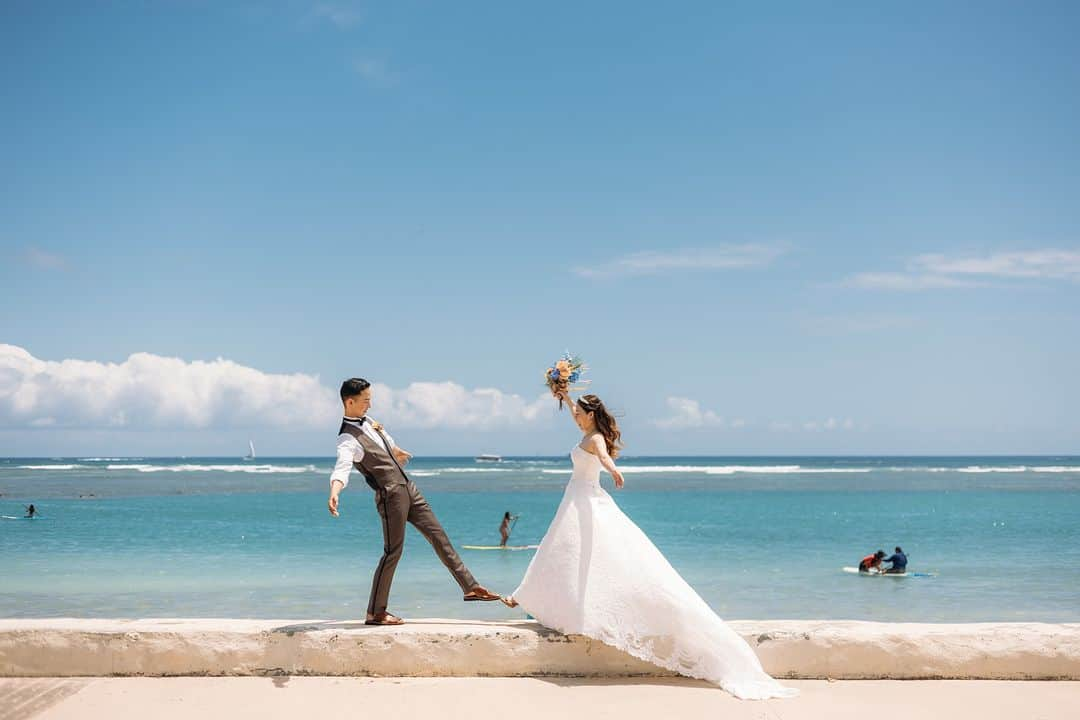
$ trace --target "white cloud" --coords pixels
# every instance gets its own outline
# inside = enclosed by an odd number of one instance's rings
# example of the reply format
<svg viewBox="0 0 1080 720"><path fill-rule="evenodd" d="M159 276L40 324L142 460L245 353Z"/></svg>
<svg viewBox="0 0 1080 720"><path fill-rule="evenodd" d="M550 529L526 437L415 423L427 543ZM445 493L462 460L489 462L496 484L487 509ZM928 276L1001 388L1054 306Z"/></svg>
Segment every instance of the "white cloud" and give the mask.
<svg viewBox="0 0 1080 720"><path fill-rule="evenodd" d="M938 254L924 254L915 258L914 263L928 272L941 275L981 276L1005 278L1047 278L1080 280L1080 251L1068 251L1052 249L999 253L981 257L964 257L952 258Z"/></svg>
<svg viewBox="0 0 1080 720"><path fill-rule="evenodd" d="M711 410L702 410L698 401L680 397L668 397L666 402L673 415L652 422L657 427L667 429L676 429L710 427L716 427L725 425L723 419Z"/></svg>
<svg viewBox="0 0 1080 720"><path fill-rule="evenodd" d="M493 388L480 388L469 390L453 382L415 382L403 389L396 390L381 384L374 384L371 415L398 427L495 429L530 423L550 413L553 407L550 393L544 392L530 403L517 394L508 394Z"/></svg>
<svg viewBox="0 0 1080 720"><path fill-rule="evenodd" d="M666 403L671 413L668 417L652 421L653 425L661 429L727 428L734 429L741 429L749 427L762 427L757 423L749 423L741 418L728 422L711 410L703 410L699 402L688 398L675 396L667 398ZM763 426L774 432L788 432L799 429L808 432L826 432L854 429L855 425L851 419L840 420L834 417L830 417L824 420L812 420L796 424L790 421L780 420L765 422Z"/></svg>
<svg viewBox="0 0 1080 720"><path fill-rule="evenodd" d="M66 270L70 265L64 256L54 253L47 252L36 247L28 247L23 256L25 261L32 266L37 268L49 270Z"/></svg>
<svg viewBox="0 0 1080 720"><path fill-rule="evenodd" d="M355 7L343 3L319 2L314 6L312 13L317 18L327 20L339 28L344 29L356 25L362 18L362 13Z"/></svg>
<svg viewBox="0 0 1080 720"><path fill-rule="evenodd" d="M808 432L828 432L840 430L851 430L856 427L851 419L840 420L832 416L824 420L812 420L796 424L785 420L777 420L760 423L748 422L741 418L728 422L711 410L703 409L698 401L683 397L673 396L667 398L666 403L671 413L668 417L652 421L653 425L661 429L726 428L735 429L764 427L773 432L789 432L799 429Z"/></svg>
<svg viewBox="0 0 1080 720"><path fill-rule="evenodd" d="M839 429L850 430L854 428L854 424L851 419L847 419L840 421L833 417L830 417L823 421L809 421L802 424L803 429L809 432L823 432L834 431Z"/></svg>
<svg viewBox="0 0 1080 720"><path fill-rule="evenodd" d="M397 83L397 75L388 69L385 63L381 60L370 58L361 58L353 62L353 69L363 78L373 85L381 87L389 87Z"/></svg>
<svg viewBox="0 0 1080 720"><path fill-rule="evenodd" d="M69 359L58 361L40 360L21 347L0 344L0 427L47 427L157 429L199 429L259 426L301 430L335 428L342 408L336 390L323 385L317 376L300 373L274 375L221 358L211 361L190 361L138 352L119 364ZM467 389L454 383L414 382L401 391L376 383L372 414L393 428L462 428L487 429L536 422L551 405L550 396L542 395L530 403L516 395L489 388Z"/></svg>
<svg viewBox="0 0 1080 720"><path fill-rule="evenodd" d="M16 346L0 345L0 426L37 426L137 428L146 427L208 428L212 427L262 425L285 427L312 427L333 422L340 400L314 376L302 374L270 374L223 359L191 362L147 353L135 353L120 364L78 360L45 361Z"/></svg>
<svg viewBox="0 0 1080 720"><path fill-rule="evenodd" d="M1030 251L996 253L983 256L949 256L941 254L923 254L908 260L906 272L867 272L854 274L845 280L843 284L858 288L908 291L941 288L965 288L987 286L992 280L1011 279L1060 279L1080 281L1080 251L1043 249Z"/></svg>
<svg viewBox="0 0 1080 720"><path fill-rule="evenodd" d="M780 247L754 244L726 245L703 249L686 249L663 252L650 251L634 253L614 260L604 265L592 267L576 267L573 272L583 277L608 277L637 276L683 270L708 270L742 268L769 264L785 251Z"/></svg>
<svg viewBox="0 0 1080 720"><path fill-rule="evenodd" d="M899 290L904 291L943 288L960 288L977 287L979 283L947 276L923 274L909 274L894 272L870 272L854 274L843 283L853 287L868 289Z"/></svg>

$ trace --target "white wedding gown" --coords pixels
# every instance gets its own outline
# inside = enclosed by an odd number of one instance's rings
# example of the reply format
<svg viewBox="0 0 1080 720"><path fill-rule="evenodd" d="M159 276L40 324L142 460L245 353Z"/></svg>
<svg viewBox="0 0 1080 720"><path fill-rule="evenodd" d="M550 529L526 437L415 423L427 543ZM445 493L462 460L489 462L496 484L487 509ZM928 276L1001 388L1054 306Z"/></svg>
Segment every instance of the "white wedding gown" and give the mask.
<svg viewBox="0 0 1080 720"><path fill-rule="evenodd" d="M541 624L567 634L579 634L604 642L634 656L679 673L711 682L743 700L795 696L799 691L781 685L764 671L752 648L718 616L669 563L646 535L625 515L599 483L601 464L598 457L576 445L571 452L573 472L554 518L512 598Z"/></svg>

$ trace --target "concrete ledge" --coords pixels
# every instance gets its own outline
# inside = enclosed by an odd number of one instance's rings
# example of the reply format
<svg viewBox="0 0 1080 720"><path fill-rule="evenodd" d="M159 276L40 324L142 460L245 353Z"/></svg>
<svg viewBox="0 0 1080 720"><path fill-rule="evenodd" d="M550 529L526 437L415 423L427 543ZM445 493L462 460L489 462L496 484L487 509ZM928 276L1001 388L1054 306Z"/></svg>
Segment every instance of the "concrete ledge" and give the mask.
<svg viewBox="0 0 1080 720"><path fill-rule="evenodd" d="M0 620L0 677L237 675L490 676L576 676L585 677L664 676L671 674L588 638L561 635L530 621L472 622L433 619L412 621L398 628L368 627L353 621L234 620L228 619L44 619L36 620ZM958 624L892 624L844 621L737 621L730 624L754 647L767 671L777 677L813 679L1080 679L1080 624L1006 623Z"/></svg>

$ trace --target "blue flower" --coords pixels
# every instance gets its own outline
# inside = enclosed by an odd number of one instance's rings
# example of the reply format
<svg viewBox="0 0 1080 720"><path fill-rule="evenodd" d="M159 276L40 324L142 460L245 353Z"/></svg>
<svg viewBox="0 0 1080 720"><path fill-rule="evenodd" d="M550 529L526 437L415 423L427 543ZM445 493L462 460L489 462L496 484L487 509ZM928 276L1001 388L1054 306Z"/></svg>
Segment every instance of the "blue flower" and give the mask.
<svg viewBox="0 0 1080 720"><path fill-rule="evenodd" d="M560 376L558 370L553 368L549 373L549 375L550 379L555 380L559 380Z"/></svg>
<svg viewBox="0 0 1080 720"><path fill-rule="evenodd" d="M569 378L570 382L577 382L580 376L580 372L574 371L576 372L572 372Z"/></svg>

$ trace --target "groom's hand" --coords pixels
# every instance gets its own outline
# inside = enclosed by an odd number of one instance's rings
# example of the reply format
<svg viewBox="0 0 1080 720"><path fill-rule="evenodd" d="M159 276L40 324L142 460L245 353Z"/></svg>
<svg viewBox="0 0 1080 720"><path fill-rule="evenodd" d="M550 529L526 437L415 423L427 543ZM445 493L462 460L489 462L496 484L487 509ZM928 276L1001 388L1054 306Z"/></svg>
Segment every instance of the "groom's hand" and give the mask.
<svg viewBox="0 0 1080 720"><path fill-rule="evenodd" d="M339 494L342 484L338 481L333 481L328 502L328 508L331 515L335 517L339 516L338 508L339 500Z"/></svg>
<svg viewBox="0 0 1080 720"><path fill-rule="evenodd" d="M403 466L407 464L413 455L399 448L395 447L393 451L399 463Z"/></svg>

